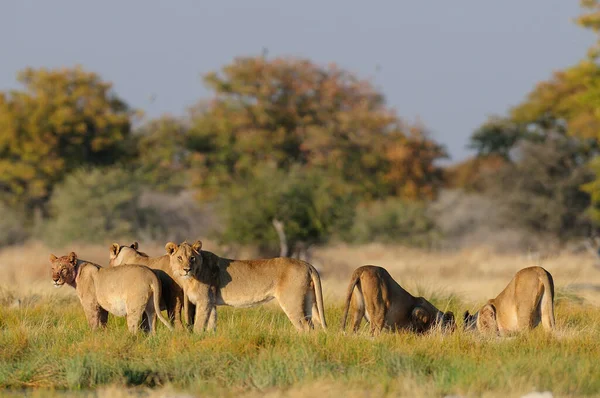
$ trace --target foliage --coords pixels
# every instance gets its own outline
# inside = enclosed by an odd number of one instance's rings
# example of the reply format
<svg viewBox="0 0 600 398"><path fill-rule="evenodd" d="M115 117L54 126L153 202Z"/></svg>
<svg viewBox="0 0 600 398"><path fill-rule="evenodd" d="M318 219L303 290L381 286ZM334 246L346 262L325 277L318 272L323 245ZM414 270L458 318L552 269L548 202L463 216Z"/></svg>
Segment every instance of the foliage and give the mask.
<svg viewBox="0 0 600 398"><path fill-rule="evenodd" d="M405 201L393 198L389 198L385 200L373 202L359 206L350 234L349 239L359 243L377 242L388 243L399 243L410 246L430 247L436 239L440 238L434 221L429 215L425 204L416 202Z"/></svg>
<svg viewBox="0 0 600 398"><path fill-rule="evenodd" d="M444 171L444 180L447 187L461 189L468 192L473 191L480 191L484 189L484 182L491 174L495 173L507 164L507 160L503 156L496 154L491 154L487 155L480 155L469 158L457 164L446 167Z"/></svg>
<svg viewBox="0 0 600 398"><path fill-rule="evenodd" d="M504 213L506 220L538 233L549 234L565 239L575 236L586 236L590 231L589 221L584 213L590 204L590 196L581 190L581 186L590 182L594 178L581 157L581 141L562 136L549 139L542 143L523 142L520 147L519 160L504 167L488 179L488 193L506 207Z"/></svg>
<svg viewBox="0 0 600 398"><path fill-rule="evenodd" d="M262 248L274 253L279 247L279 240L272 220L282 221L290 252L293 252L301 246L307 247L313 244L324 242L348 228L354 215L354 201L346 186L318 171L294 167L288 172L270 167L256 168L252 178L240 181L222 193L220 208L225 225L222 237L224 241L258 245Z"/></svg>
<svg viewBox="0 0 600 398"><path fill-rule="evenodd" d="M558 232L560 226L565 224L578 225L585 216L582 204L587 202L591 207L588 212L596 223L600 222L600 169L595 159L600 153L600 86L599 41L580 62L563 70L555 72L551 78L536 85L523 102L512 109L507 117L493 120L479 128L471 137L471 145L481 155L492 154L502 156L509 160L531 165L534 170L517 165L511 166L507 173L516 177L520 184L520 188L500 180L506 177L506 173L497 175L496 181L504 189L510 188L517 191L525 189L524 181L535 185L525 190L541 193L548 198L535 206L522 203L522 208L532 210L525 218L530 225L536 224L535 229L547 229ZM582 0L581 4L586 12L575 21L581 26L593 30L597 35L600 31L600 3L596 0ZM555 143L566 143L566 148L559 155L554 149L555 160L545 159L542 165L533 164L538 154L531 150L520 153L518 159L510 156L510 152L524 142L524 146L537 147L531 143L540 143L541 157L549 156ZM558 167L555 188L547 189L548 185L540 183L541 175L533 176L517 175L513 173L533 173L551 164ZM581 169L587 163L596 176L592 182L589 173ZM565 183L569 186L567 195L555 190ZM567 205L572 209L565 214L562 210ZM571 221L559 220L564 216L569 216ZM543 202L547 210L538 210ZM534 223L531 217L543 217ZM553 173L547 172L548 178L555 178ZM574 181L583 184L579 187L573 186ZM550 195L552 191L557 195L552 199ZM530 161L524 156L533 156ZM580 187L585 192L576 192ZM526 216L524 212L517 213Z"/></svg>
<svg viewBox="0 0 600 398"><path fill-rule="evenodd" d="M43 210L55 184L61 181L67 173L83 165L108 165L114 163L128 152L124 141L129 135L132 113L127 104L114 93L110 83L102 81L98 75L77 67L70 69L25 69L17 76L24 89L0 93L0 199L12 206L19 206L27 210L35 208Z"/></svg>
<svg viewBox="0 0 600 398"><path fill-rule="evenodd" d="M479 156L499 156L507 160L510 158L510 153L517 143L526 136L526 132L522 125L517 124L507 118L494 117L491 118L481 126L472 134L469 147L476 150Z"/></svg>
<svg viewBox="0 0 600 398"><path fill-rule="evenodd" d="M371 84L333 65L321 67L303 59L285 58L246 57L237 59L219 72L207 74L205 82L215 93L214 98L191 112L190 140L195 151L195 171L198 182L207 194L252 175L254 168L260 165L272 165L283 170L289 170L296 165L324 171L349 185L356 193L368 198L384 197L390 195L406 195L411 198L434 196L439 180L433 177L438 173L434 161L445 154L441 147L421 134L410 134L392 110L385 106L384 98Z"/></svg>
<svg viewBox="0 0 600 398"><path fill-rule="evenodd" d="M100 242L122 238L138 237L143 232L146 236L150 234L149 238L162 228L161 222L154 217L154 211L150 208L142 208L139 203L143 187L132 174L122 168L96 168L92 169L80 169L69 175L55 190L50 202L52 218L46 225L44 238L52 244L65 244L71 242Z"/></svg>
<svg viewBox="0 0 600 398"><path fill-rule="evenodd" d="M26 239L29 234L25 219L21 214L5 205L0 202L0 247L19 243Z"/></svg>
<svg viewBox="0 0 600 398"><path fill-rule="evenodd" d="M170 116L163 116L150 121L134 131L134 137L138 154L136 161L140 173L143 179L155 189L162 191L176 191L186 187L189 165L189 151L187 147L187 128L184 122L177 118Z"/></svg>

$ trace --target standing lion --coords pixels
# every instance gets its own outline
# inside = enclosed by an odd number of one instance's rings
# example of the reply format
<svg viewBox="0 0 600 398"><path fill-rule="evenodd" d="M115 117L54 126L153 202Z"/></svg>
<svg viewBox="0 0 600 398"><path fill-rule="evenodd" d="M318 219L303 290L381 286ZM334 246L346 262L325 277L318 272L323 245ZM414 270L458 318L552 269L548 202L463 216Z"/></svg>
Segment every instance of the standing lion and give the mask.
<svg viewBox="0 0 600 398"><path fill-rule="evenodd" d="M111 268L105 268L93 263L78 259L76 253L72 252L68 255L60 257L50 254L50 260L52 267L52 279L55 286L60 287L67 284L75 288L89 324L92 329L105 326L109 312L117 316L126 316L129 332L137 333L143 313L147 316L150 329L154 332L156 328L156 316L171 331L172 327L160 312L161 286L157 277L150 269L142 265L127 265Z"/></svg>
<svg viewBox="0 0 600 398"><path fill-rule="evenodd" d="M139 248L138 242L135 242L129 246L121 245L117 243L113 243L109 249L109 267L120 266L126 264L137 264L144 265L152 269L159 279L161 283L164 307L167 311L169 319L172 321L177 329L182 329L183 325L181 317L181 313L184 306L184 297L183 288L174 280L170 266L169 256L165 255L158 257L150 257L146 254L138 250ZM192 324L188 315L188 309L185 307L184 311L188 325Z"/></svg>
<svg viewBox="0 0 600 398"><path fill-rule="evenodd" d="M306 262L288 258L279 258L255 260L233 260L222 258L210 252L202 250L202 241L197 241L191 245L185 242L180 245L170 242L165 246L173 273L178 281L183 286L186 296L196 307L194 326L194 332L216 328L217 305L226 305L234 307L250 307L276 299L294 326L299 330L307 330L313 328L313 322L320 323L322 327L326 328L320 276L315 268Z"/></svg>
<svg viewBox="0 0 600 398"><path fill-rule="evenodd" d="M551 330L555 328L554 305L554 282L551 274L542 267L536 266L519 270L504 290L495 298L490 300L476 313L471 316L467 310L464 315L464 330L478 329L480 332L501 335L534 328L541 322L545 330Z"/></svg>
<svg viewBox="0 0 600 398"><path fill-rule="evenodd" d="M345 307L342 324L342 330L346 327L348 312L351 310L353 331L358 331L363 317L369 322L372 335L377 335L384 329L396 330L405 329L421 333L426 332L439 324L444 330L454 331L456 324L453 312L443 313L425 299L421 297L414 297L400 286L391 276L386 269L378 266L368 265L357 268L353 273L348 287Z"/></svg>

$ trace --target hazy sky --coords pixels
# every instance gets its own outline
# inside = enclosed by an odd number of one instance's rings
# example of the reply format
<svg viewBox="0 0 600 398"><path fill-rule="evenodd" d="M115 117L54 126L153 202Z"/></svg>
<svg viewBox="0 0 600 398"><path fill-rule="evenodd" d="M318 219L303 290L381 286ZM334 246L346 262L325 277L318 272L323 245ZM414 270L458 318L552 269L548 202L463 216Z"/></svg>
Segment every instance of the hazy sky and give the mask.
<svg viewBox="0 0 600 398"><path fill-rule="evenodd" d="M510 106L520 102L537 81L547 78L553 71L578 62L594 39L594 35L574 25L571 20L580 13L578 0L510 0L494 1L472 0L442 1L393 0L387 1L293 1L273 0L234 1L152 0L107 0L97 1L73 0L2 0L0 6L0 90L15 87L16 72L26 66L49 67L81 65L115 84L116 91L132 105L145 110L150 118L164 113L183 114L185 108L208 94L199 76L230 62L237 55L259 55L263 47L268 48L269 56L288 55L307 57L321 64L333 62L366 78L372 78L401 116L410 121L420 119L432 132L434 138L447 145L454 162L468 155L465 145L470 134L488 115L504 113Z"/></svg>

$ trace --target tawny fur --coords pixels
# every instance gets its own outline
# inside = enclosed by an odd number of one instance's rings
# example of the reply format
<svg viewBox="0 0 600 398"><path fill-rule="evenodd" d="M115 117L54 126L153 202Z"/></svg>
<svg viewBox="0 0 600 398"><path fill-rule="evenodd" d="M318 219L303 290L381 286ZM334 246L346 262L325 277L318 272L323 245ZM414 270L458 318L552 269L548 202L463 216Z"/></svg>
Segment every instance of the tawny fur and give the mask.
<svg viewBox="0 0 600 398"><path fill-rule="evenodd" d="M406 329L421 333L429 330L436 325L441 325L444 330L455 330L455 320L452 312L443 313L422 297L414 297L399 285L383 267L368 265L357 268L353 273L348 287L342 324L342 330L346 327L347 316L350 310L352 317L352 327L354 332L358 331L363 317L370 323L371 334L376 335L385 329L391 330Z"/></svg>
<svg viewBox="0 0 600 398"><path fill-rule="evenodd" d="M175 325L176 329L182 329L183 327L181 312L184 306L184 294L183 289L176 281L173 277L168 255L164 255L159 257L150 257L144 253L140 252L138 243L135 242L129 246L120 245L116 243L112 244L109 250L110 254L109 266L112 267L127 264L139 264L147 266L153 270L161 282L162 292L161 310L165 309L171 322ZM186 316L186 320L190 325L190 319ZM188 310L184 310L184 314L188 314Z"/></svg>
<svg viewBox="0 0 600 398"><path fill-rule="evenodd" d="M52 266L52 278L55 286L59 287L67 284L75 288L89 324L92 329L105 326L108 318L108 313L118 316L126 316L129 332L137 333L143 313L147 316L150 329L154 332L156 328L156 316L171 330L173 326L160 314L161 285L155 274L148 268L142 265L128 265L112 268L105 268L93 263L78 259L76 254L72 252L68 255L60 257L49 255Z"/></svg>
<svg viewBox="0 0 600 398"><path fill-rule="evenodd" d="M221 305L236 307L250 307L276 299L294 326L299 330L310 330L315 322L326 328L320 277L316 269L306 262L288 258L279 258L255 260L233 260L222 258L210 252L201 250L202 244L199 240L192 245L185 242L180 245L170 242L165 247L170 259L170 264L177 281L182 285L189 300L196 305L194 331L199 332L207 329L215 330L217 314L216 306Z"/></svg>
<svg viewBox="0 0 600 398"><path fill-rule="evenodd" d="M532 329L541 323L545 330L551 330L555 328L554 306L554 282L551 274L542 267L536 266L519 270L504 290L495 298L488 301L477 313L470 315L468 311L464 313L465 329L476 329L480 332L501 335Z"/></svg>

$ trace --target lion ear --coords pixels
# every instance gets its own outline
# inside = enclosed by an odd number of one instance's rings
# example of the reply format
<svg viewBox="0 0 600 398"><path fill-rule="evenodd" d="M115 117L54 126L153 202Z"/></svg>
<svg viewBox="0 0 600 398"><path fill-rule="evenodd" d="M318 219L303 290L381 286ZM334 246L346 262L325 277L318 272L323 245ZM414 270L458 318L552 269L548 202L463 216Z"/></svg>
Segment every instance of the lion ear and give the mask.
<svg viewBox="0 0 600 398"><path fill-rule="evenodd" d="M477 327L480 331L485 332L493 332L498 333L498 327L496 317L496 309L493 304L489 303L483 306L479 312L479 315L477 319Z"/></svg>
<svg viewBox="0 0 600 398"><path fill-rule="evenodd" d="M465 321L467 321L468 317L469 319L470 314L468 310L466 310L463 315L464 322Z"/></svg>
<svg viewBox="0 0 600 398"><path fill-rule="evenodd" d="M55 262L53 261L57 260L57 256L53 255L55 254L50 254L49 258L51 262Z"/></svg>
<svg viewBox="0 0 600 398"><path fill-rule="evenodd" d="M120 245L117 243L113 243L109 249L111 257L116 257L120 250Z"/></svg>
<svg viewBox="0 0 600 398"><path fill-rule="evenodd" d="M202 247L202 242L199 240L196 240L192 246L192 249L198 253L200 253L200 251Z"/></svg>
<svg viewBox="0 0 600 398"><path fill-rule="evenodd" d="M168 242L165 246L166 253L169 255L171 255L176 251L178 246L174 243L172 242Z"/></svg>
<svg viewBox="0 0 600 398"><path fill-rule="evenodd" d="M482 307L480 311L480 315L483 316L487 316L494 320L496 319L496 309L494 305L489 303Z"/></svg>
<svg viewBox="0 0 600 398"><path fill-rule="evenodd" d="M132 249L137 250L138 250L139 245L137 241L135 242L133 242L130 246Z"/></svg>
<svg viewBox="0 0 600 398"><path fill-rule="evenodd" d="M72 264L76 264L77 262L77 256L75 252L70 252L68 256L68 261Z"/></svg>
<svg viewBox="0 0 600 398"><path fill-rule="evenodd" d="M430 320L430 317L428 313L421 307L415 307L411 315L413 322L417 327L417 329L422 330L424 330L428 324Z"/></svg>
<svg viewBox="0 0 600 398"><path fill-rule="evenodd" d="M454 316L453 312L449 311L447 312L445 312L443 316L443 320L446 322L450 322L455 320L455 316Z"/></svg>

